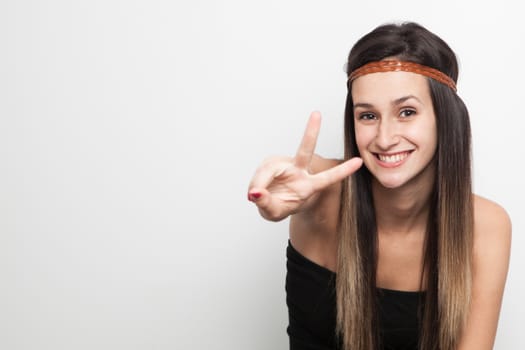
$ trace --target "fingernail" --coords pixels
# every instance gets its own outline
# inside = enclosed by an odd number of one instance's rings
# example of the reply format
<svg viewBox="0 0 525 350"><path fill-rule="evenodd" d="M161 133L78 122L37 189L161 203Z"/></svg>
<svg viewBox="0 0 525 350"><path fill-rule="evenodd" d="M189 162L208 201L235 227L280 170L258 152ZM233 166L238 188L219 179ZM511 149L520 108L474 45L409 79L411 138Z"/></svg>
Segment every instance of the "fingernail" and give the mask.
<svg viewBox="0 0 525 350"><path fill-rule="evenodd" d="M248 200L253 201L255 201L261 197L261 193L257 192L253 192L255 193L249 193L248 196Z"/></svg>

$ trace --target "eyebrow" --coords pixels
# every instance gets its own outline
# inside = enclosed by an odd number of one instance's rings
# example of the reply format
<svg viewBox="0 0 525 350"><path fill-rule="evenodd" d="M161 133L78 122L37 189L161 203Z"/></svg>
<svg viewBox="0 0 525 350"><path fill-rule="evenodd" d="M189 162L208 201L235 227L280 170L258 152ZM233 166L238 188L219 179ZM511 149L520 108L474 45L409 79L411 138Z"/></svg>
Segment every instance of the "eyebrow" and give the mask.
<svg viewBox="0 0 525 350"><path fill-rule="evenodd" d="M417 100L420 104L423 104L421 100L414 95L408 95L396 99L391 102L392 107L393 106L397 106L401 104L402 104L408 100L413 99ZM373 105L369 103L355 103L353 107L355 111L355 109L360 107L366 109L373 108Z"/></svg>

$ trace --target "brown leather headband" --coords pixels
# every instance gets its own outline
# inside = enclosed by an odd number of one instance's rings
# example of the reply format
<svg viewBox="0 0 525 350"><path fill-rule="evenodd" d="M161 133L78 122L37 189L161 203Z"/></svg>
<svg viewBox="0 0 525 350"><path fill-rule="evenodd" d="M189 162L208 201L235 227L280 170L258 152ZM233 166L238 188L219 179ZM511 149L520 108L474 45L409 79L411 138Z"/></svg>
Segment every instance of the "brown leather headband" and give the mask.
<svg viewBox="0 0 525 350"><path fill-rule="evenodd" d="M391 72L400 71L417 73L433 79L446 85L456 91L456 85L453 79L439 70L412 62L395 60L383 60L381 61L377 61L366 64L356 69L349 74L348 83L349 83L361 76L368 74L380 72Z"/></svg>

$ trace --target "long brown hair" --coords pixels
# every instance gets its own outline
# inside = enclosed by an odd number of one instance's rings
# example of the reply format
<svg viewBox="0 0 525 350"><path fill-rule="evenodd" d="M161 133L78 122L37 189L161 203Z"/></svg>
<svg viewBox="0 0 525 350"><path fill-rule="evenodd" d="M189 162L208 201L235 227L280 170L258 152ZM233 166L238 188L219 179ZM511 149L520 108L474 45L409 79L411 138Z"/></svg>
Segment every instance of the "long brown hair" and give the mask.
<svg viewBox="0 0 525 350"><path fill-rule="evenodd" d="M468 111L459 96L450 88L438 82L428 79L436 119L438 142L435 158L436 168L434 184L430 198L430 210L427 225L424 248L422 285L427 287L420 316L420 350L452 350L457 346L469 308L471 291L471 258L473 227L472 191L471 176L471 137ZM343 182L339 220L339 236L337 285L337 330L345 350L364 350L377 349L380 345L376 282L377 256L377 226L371 186L372 174L363 166L359 171ZM347 74L367 63L392 57L421 64L440 70L457 82L458 66L455 54L442 39L416 23L384 24L361 38L350 51L347 64ZM348 87L345 114L345 160L360 155L355 140L353 105L350 83Z"/></svg>

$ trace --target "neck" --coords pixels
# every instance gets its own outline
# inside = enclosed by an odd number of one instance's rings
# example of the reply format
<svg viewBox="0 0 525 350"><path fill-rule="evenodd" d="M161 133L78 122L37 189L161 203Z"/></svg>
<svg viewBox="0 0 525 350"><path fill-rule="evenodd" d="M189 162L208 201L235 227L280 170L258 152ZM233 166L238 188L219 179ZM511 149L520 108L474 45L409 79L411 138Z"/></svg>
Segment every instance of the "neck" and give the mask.
<svg viewBox="0 0 525 350"><path fill-rule="evenodd" d="M374 179L372 183L372 189L378 229L378 232L385 233L407 234L416 232L423 233L426 231L432 191L433 181L420 181L395 189L385 188Z"/></svg>

